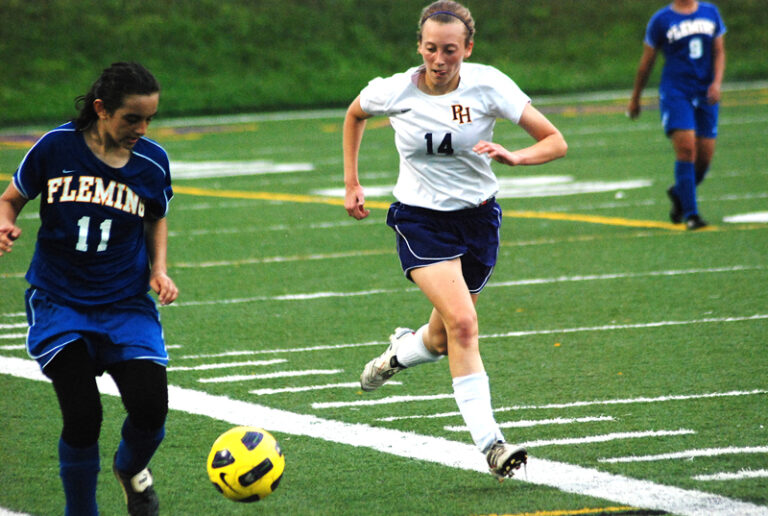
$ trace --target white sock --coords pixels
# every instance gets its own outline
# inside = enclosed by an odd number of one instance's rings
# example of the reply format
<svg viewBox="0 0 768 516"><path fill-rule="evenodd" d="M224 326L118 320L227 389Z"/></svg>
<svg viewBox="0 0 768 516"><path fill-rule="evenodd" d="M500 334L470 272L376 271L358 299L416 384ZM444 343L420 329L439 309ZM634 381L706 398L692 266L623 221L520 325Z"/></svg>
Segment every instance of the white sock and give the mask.
<svg viewBox="0 0 768 516"><path fill-rule="evenodd" d="M472 438L477 447L484 453L498 440L504 440L501 430L495 420L492 409L488 375L484 372L453 378L454 394L457 404L465 422L469 429Z"/></svg>
<svg viewBox="0 0 768 516"><path fill-rule="evenodd" d="M439 354L434 354L425 347L422 336L428 324L425 324L415 332L415 338L410 338L403 341L398 348L397 353L397 360L402 366L409 367L424 363L435 362L444 357Z"/></svg>

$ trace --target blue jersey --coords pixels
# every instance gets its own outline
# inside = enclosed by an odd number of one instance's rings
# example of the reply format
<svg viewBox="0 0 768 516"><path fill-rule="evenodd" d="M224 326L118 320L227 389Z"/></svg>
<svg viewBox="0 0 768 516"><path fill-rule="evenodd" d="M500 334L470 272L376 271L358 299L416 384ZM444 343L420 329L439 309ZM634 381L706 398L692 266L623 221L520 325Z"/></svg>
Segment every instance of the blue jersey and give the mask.
<svg viewBox="0 0 768 516"><path fill-rule="evenodd" d="M663 52L665 59L660 86L662 92L677 92L689 95L699 95L705 93L713 79L713 41L726 33L726 27L716 6L706 2L699 2L697 10L690 14L681 14L676 12L669 6L661 9L652 16L646 30L645 44Z"/></svg>
<svg viewBox="0 0 768 516"><path fill-rule="evenodd" d="M14 185L25 198L32 199L40 195L40 225L35 252L26 276L29 283L67 301L81 305L104 304L146 293L149 289L150 264L145 240L144 221L160 219L166 215L172 192L167 154L158 144L146 138L140 138L134 147L128 163L120 169L110 167L97 158L86 144L82 132L76 131L72 123L67 123L45 134L27 153L13 177Z"/></svg>

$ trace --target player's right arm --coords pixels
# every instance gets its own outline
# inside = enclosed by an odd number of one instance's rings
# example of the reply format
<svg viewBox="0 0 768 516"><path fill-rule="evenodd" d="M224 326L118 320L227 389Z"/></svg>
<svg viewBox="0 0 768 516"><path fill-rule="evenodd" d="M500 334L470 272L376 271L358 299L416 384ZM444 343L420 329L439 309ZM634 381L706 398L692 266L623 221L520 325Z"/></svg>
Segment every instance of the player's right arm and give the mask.
<svg viewBox="0 0 768 516"><path fill-rule="evenodd" d="M362 110L359 95L350 105L346 114L343 129L343 147L345 194L345 208L349 215L359 220L368 216L370 212L364 205L364 193L359 181L358 166L359 151L367 120L371 115Z"/></svg>
<svg viewBox="0 0 768 516"><path fill-rule="evenodd" d="M11 251L14 242L21 234L22 230L16 224L17 217L28 200L18 191L12 181L0 198L0 256Z"/></svg>
<svg viewBox="0 0 768 516"><path fill-rule="evenodd" d="M657 53L656 49L644 42L644 49L637 70L632 94L627 111L628 116L632 119L636 119L640 113L640 100L642 92L646 85L654 65Z"/></svg>

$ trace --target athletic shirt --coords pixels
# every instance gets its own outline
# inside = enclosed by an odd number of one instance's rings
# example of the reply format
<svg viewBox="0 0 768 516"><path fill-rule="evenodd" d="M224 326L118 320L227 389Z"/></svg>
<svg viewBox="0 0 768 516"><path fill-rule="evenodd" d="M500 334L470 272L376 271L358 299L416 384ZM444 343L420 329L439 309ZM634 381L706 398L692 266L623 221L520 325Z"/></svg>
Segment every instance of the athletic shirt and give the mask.
<svg viewBox="0 0 768 516"><path fill-rule="evenodd" d="M416 86L421 67L415 67L387 78L375 78L360 93L361 108L368 114L388 116L395 133L395 144L400 156L399 176L393 193L397 200L404 204L443 211L452 211L477 206L498 192L498 182L491 168L491 158L475 153L471 148L481 140L493 141L493 129L497 118L503 118L518 123L523 110L530 100L510 78L491 66L463 62L460 71L460 81L457 89L447 94L434 96L423 92Z"/></svg>
<svg viewBox="0 0 768 516"><path fill-rule="evenodd" d="M140 138L134 146L128 164L118 169L110 167L97 158L87 145L82 132L76 131L72 123L67 123L45 134L26 154L13 177L14 185L25 198L32 199L40 195L40 225L35 251L25 279L34 287L41 288L66 301L80 305L104 304L148 292L150 266L145 240L144 221L160 219L166 215L172 192L167 154L158 144L146 138Z"/></svg>
<svg viewBox="0 0 768 516"><path fill-rule="evenodd" d="M726 27L716 6L706 2L699 2L697 11L690 14L680 14L668 6L657 11L650 20L646 30L645 43L653 48L662 50L665 57L660 86L662 92L679 92L686 95L699 95L705 93L714 78L713 55L713 41L726 33Z"/></svg>

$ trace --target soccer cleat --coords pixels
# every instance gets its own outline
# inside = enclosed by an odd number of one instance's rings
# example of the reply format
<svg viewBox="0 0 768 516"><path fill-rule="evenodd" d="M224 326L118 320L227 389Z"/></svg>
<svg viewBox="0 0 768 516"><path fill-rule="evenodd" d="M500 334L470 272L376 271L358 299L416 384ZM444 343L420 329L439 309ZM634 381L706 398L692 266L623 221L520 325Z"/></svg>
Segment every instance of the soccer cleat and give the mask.
<svg viewBox="0 0 768 516"><path fill-rule="evenodd" d="M512 477L515 470L519 469L523 464L527 464L527 452L525 448L500 441L496 441L487 452L486 457L489 467L491 473L501 482L507 477Z"/></svg>
<svg viewBox="0 0 768 516"><path fill-rule="evenodd" d="M159 516L159 500L153 488L153 480L150 469L146 468L135 475L130 476L121 472L117 469L115 460L113 460L113 471L123 491L125 498L129 515L134 516Z"/></svg>
<svg viewBox="0 0 768 516"><path fill-rule="evenodd" d="M669 214L670 220L674 223L681 223L683 220L683 213L682 204L674 189L674 186L672 186L667 189L667 194L669 198L672 203L672 207Z"/></svg>
<svg viewBox="0 0 768 516"><path fill-rule="evenodd" d="M406 368L397 361L396 352L403 339L414 338L416 333L412 330L407 328L397 328L393 334L389 337L390 344L386 351L379 356L367 363L360 377L360 384L363 391L372 391L378 389L396 373Z"/></svg>
<svg viewBox="0 0 768 516"><path fill-rule="evenodd" d="M703 228L708 226L707 222L702 219L699 215L694 214L694 215L689 216L686 222L686 228L689 230L695 230Z"/></svg>

